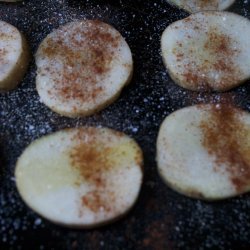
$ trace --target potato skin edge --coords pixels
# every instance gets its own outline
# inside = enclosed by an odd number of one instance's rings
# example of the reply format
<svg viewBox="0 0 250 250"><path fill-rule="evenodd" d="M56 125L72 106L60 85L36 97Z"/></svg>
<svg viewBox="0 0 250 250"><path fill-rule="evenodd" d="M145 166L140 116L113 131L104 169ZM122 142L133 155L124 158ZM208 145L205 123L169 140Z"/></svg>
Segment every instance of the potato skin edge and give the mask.
<svg viewBox="0 0 250 250"><path fill-rule="evenodd" d="M11 90L12 90L17 87L24 77L26 73L31 57L30 49L26 39L22 33L20 33L22 42L22 52L19 59L16 64L9 73L9 75L2 81L0 81L0 92L5 92Z"/></svg>

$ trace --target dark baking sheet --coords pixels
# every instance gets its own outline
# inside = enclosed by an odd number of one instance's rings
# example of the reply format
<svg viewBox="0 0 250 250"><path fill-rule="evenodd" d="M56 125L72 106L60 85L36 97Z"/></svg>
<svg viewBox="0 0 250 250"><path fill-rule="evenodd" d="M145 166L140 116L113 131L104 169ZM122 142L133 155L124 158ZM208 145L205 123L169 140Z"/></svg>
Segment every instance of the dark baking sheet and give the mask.
<svg viewBox="0 0 250 250"><path fill-rule="evenodd" d="M0 3L0 18L18 27L26 36L34 53L42 39L54 28L69 21L84 18L96 18L114 25L126 39L132 49L135 65L134 76L131 85L124 89L120 98L113 104L101 112L88 118L72 119L59 116L51 111L39 102L39 97L35 89L35 66L33 60L25 78L21 84L16 90L0 95L0 249L136 249L250 249L250 195L246 194L236 198L214 203L209 203L184 197L169 189L158 176L155 161L155 141L160 124L167 115L180 108L200 102L211 100L219 101L224 94L202 94L196 95L175 85L166 72L160 54L160 36L164 29L171 23L188 15L187 13L168 4L166 0L144 1L122 0L118 1L78 0L29 0L16 4ZM145 160L145 178L139 199L132 211L123 219L114 224L93 230L71 230L56 226L39 217L24 204L17 192L13 175L16 161L26 146L35 139L62 128L79 126L81 125L101 125L120 130L130 135L137 140L144 152ZM230 92L236 103L246 110L250 111L250 91L249 82ZM239 0L230 10L250 18L250 0Z"/></svg>

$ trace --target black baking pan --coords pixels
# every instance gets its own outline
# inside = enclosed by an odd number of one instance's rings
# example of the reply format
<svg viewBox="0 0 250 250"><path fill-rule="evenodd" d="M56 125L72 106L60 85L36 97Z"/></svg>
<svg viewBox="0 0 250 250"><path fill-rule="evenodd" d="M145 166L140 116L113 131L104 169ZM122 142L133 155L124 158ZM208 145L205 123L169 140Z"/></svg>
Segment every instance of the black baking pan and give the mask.
<svg viewBox="0 0 250 250"><path fill-rule="evenodd" d="M0 19L8 22L19 28L28 39L33 54L45 36L55 28L70 21L86 18L99 19L111 24L119 30L126 39L132 50L135 66L134 74L131 84L125 88L118 100L106 109L90 117L73 119L62 117L51 111L40 102L35 87L35 65L33 59L24 79L15 91L0 94L0 249L119 249L219 249L250 249L250 195L246 194L235 198L213 203L190 199L175 192L166 186L157 174L155 158L155 144L159 127L164 118L175 110L201 101L220 100L222 95L231 94L238 106L250 112L250 93L249 82L225 94L194 94L175 85L165 70L160 53L160 37L164 29L173 22L188 16L186 12L168 4L166 0L144 1L122 0L118 1L82 0L28 0L16 3L0 3ZM145 160L145 178L138 201L130 213L123 219L113 224L95 230L73 230L57 226L39 217L24 204L17 192L14 176L15 163L22 152L34 139L66 127L76 127L83 125L102 125L122 131L135 138L143 149ZM238 0L229 10L250 18L250 0Z"/></svg>

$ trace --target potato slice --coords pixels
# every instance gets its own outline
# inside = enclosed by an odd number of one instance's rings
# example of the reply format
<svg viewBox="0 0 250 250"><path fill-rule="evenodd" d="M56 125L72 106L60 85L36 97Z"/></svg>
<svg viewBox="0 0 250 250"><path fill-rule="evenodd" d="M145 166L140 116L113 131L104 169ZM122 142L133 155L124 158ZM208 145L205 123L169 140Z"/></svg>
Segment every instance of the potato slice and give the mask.
<svg viewBox="0 0 250 250"><path fill-rule="evenodd" d="M26 40L22 34L13 26L3 21L0 21L0 91L5 91L14 89L22 79L27 69L30 54Z"/></svg>
<svg viewBox="0 0 250 250"><path fill-rule="evenodd" d="M185 88L192 90L203 90L225 91L237 86L242 83L250 77L250 45L249 41L250 33L250 21L242 16L227 12L219 12L209 11L207 12L200 12L192 15L182 20L176 22L167 27L162 36L161 44L163 59L170 75L176 83Z"/></svg>
<svg viewBox="0 0 250 250"><path fill-rule="evenodd" d="M182 8L187 11L192 13L200 11L209 10L224 10L230 7L235 1L236 0L169 0L169 2L174 4L179 7Z"/></svg>
<svg viewBox="0 0 250 250"><path fill-rule="evenodd" d="M139 193L142 181L142 166L143 158L141 150L134 140L122 133L110 129L104 128L83 127L83 128L63 130L39 139L34 142L26 149L18 160L15 172L16 182L19 193L28 206L45 218L55 223L70 227L90 228L105 224L117 219L127 213L135 202Z"/></svg>
<svg viewBox="0 0 250 250"><path fill-rule="evenodd" d="M37 89L42 101L50 108L54 111L60 114L71 117L90 115L106 107L117 99L122 89L131 80L133 65L131 52L127 43L118 31L109 25L96 20L86 20L67 24L54 31L46 37L39 47L36 54L37 74L36 83Z"/></svg>
<svg viewBox="0 0 250 250"><path fill-rule="evenodd" d="M157 156L158 170L164 181L175 190L183 194L191 197L209 200L223 199L250 191L250 114L229 105L223 104L209 105L199 105L185 108L175 112L166 118L162 124L159 133L157 141Z"/></svg>

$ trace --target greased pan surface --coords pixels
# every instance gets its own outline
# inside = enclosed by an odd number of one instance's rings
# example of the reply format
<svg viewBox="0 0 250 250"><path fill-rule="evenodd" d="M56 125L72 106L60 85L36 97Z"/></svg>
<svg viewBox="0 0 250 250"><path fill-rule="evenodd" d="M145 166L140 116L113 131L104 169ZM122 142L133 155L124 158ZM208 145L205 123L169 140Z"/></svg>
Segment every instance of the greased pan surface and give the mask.
<svg viewBox="0 0 250 250"><path fill-rule="evenodd" d="M168 188L158 176L155 159L155 143L159 127L164 118L177 109L200 102L206 102L212 100L218 101L230 96L239 106L250 112L250 91L249 82L225 94L194 94L175 85L165 70L160 53L160 37L164 29L173 22L189 15L185 12L170 5L165 0L145 1L121 1L45 0L29 0L17 3L0 3L0 19L15 25L25 34L34 54L41 40L55 28L70 21L85 18L99 19L111 24L120 31L126 39L132 50L135 66L132 82L123 92L116 102L96 115L86 118L73 119L62 117L51 111L40 102L35 87L35 65L33 59L23 82L16 90L0 95L0 249L127 249L250 249L250 194L220 202L209 203L184 197ZM101 125L123 131L135 138L143 149L145 160L145 178L139 199L130 213L123 220L96 230L71 230L56 226L38 216L23 203L16 189L14 175L15 164L22 151L35 139L62 128L79 126L82 125ZM250 0L239 0L231 7L231 11L250 18Z"/></svg>

